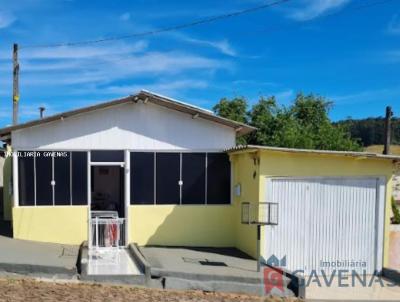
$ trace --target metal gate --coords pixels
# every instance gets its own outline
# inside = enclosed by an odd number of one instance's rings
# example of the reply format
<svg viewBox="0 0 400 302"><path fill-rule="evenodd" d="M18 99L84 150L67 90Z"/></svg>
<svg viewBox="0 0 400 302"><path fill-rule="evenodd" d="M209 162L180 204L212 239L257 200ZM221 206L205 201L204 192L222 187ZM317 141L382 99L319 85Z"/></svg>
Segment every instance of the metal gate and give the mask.
<svg viewBox="0 0 400 302"><path fill-rule="evenodd" d="M118 218L118 212L110 211L91 211L91 217L89 225L90 229L89 249L97 251L118 249L125 246L125 218Z"/></svg>
<svg viewBox="0 0 400 302"><path fill-rule="evenodd" d="M381 261L383 239L379 232L383 232L383 208L384 200L379 178L357 178L340 177L336 178L275 178L267 179L266 190L267 201L279 202L279 225L265 227L265 238L263 252L263 257L267 259L275 254L275 258L287 260L282 263L291 271L301 270L308 276L314 269L317 274L331 274L333 270L344 269L354 270L360 273L365 272L371 274L382 266Z"/></svg>

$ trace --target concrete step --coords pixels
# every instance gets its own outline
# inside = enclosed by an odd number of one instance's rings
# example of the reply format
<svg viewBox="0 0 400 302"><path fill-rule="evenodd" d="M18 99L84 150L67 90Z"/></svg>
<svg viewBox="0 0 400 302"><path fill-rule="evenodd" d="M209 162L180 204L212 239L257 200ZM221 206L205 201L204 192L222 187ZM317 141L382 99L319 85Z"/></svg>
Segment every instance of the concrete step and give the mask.
<svg viewBox="0 0 400 302"><path fill-rule="evenodd" d="M132 258L128 249L123 249L116 251L104 253L97 255L90 255L87 245L82 245L81 250L80 259L79 263L80 279L86 281L100 282L120 284L128 284L146 286L146 280L145 276L133 258Z"/></svg>

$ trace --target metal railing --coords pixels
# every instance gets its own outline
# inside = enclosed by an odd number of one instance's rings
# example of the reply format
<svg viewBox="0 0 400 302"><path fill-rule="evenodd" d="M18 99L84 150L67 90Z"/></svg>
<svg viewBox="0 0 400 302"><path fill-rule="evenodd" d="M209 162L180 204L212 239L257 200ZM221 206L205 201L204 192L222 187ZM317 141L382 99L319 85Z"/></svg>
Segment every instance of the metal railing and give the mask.
<svg viewBox="0 0 400 302"><path fill-rule="evenodd" d="M96 250L107 250L118 249L125 246L125 218L119 218L117 212L93 211L91 214L91 218L89 224L90 229L89 248Z"/></svg>
<svg viewBox="0 0 400 302"><path fill-rule="evenodd" d="M241 205L241 224L248 224L271 225L277 225L279 217L279 204L275 202L261 202L255 203L243 202Z"/></svg>

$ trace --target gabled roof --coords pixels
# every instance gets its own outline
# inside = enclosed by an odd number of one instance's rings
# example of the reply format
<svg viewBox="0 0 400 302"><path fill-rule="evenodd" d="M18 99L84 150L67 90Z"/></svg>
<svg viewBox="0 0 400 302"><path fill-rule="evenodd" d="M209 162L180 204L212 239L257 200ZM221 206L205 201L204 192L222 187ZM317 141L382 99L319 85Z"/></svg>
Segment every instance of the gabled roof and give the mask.
<svg viewBox="0 0 400 302"><path fill-rule="evenodd" d="M321 155L327 155L346 156L364 158L371 158L386 159L400 161L400 156L396 155L389 155L373 153L366 152L344 151L323 150L307 149L286 148L282 147L263 146L257 145L241 145L225 150L225 151L229 153L252 152L259 150L263 150L279 152L292 153L316 154Z"/></svg>
<svg viewBox="0 0 400 302"><path fill-rule="evenodd" d="M64 119L81 114L93 111L127 103L136 103L140 101L147 103L147 102L152 103L174 110L192 115L193 118L200 118L227 126L235 129L237 133L237 136L242 136L257 129L248 125L224 118L217 116L210 111L185 103L148 91L142 89L139 93L122 98L82 108L61 113L47 117L0 129L0 138L10 135L12 131L31 127L48 123L62 119Z"/></svg>

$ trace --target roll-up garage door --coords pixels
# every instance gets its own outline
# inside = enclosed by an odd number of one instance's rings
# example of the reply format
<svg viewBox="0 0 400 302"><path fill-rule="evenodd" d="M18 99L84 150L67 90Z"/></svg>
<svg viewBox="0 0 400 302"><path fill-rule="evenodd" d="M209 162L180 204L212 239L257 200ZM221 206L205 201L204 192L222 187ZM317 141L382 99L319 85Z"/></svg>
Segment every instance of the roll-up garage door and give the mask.
<svg viewBox="0 0 400 302"><path fill-rule="evenodd" d="M318 275L323 273L330 274L335 270L344 269L371 274L382 267L384 184L382 178L366 178L346 177L328 178L321 177L317 178L268 178L266 182L266 199L270 202L277 202L279 206L279 224L275 226L264 226L264 242L262 254L267 261L273 254L276 258L286 260L282 263L291 271L301 270L308 276L314 269Z"/></svg>

